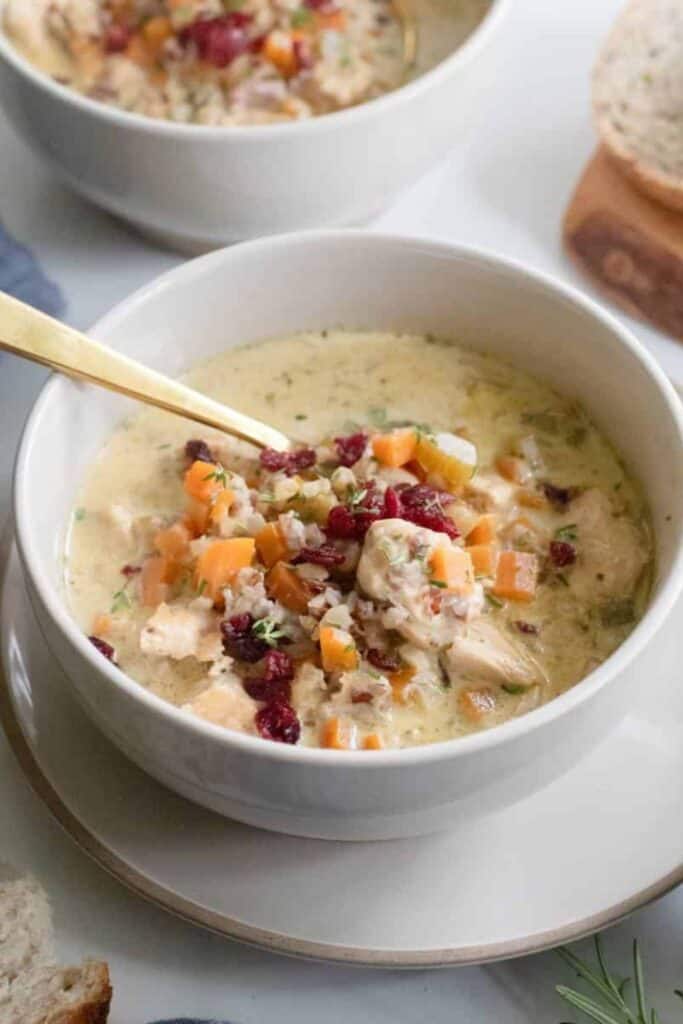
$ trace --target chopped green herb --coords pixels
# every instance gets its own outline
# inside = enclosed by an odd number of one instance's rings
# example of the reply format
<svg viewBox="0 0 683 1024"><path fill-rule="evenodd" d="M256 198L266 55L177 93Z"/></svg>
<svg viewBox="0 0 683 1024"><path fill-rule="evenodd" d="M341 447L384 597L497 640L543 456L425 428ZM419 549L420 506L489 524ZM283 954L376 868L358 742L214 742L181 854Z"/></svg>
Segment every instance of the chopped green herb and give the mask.
<svg viewBox="0 0 683 1024"><path fill-rule="evenodd" d="M559 426L557 415L547 410L536 412L527 412L523 413L521 418L523 423L533 426L543 432L551 434L557 434Z"/></svg>
<svg viewBox="0 0 683 1024"><path fill-rule="evenodd" d="M505 683L500 687L507 693L513 695L518 695L525 692L527 688L523 685L510 683Z"/></svg>
<svg viewBox="0 0 683 1024"><path fill-rule="evenodd" d="M599 609L599 613L601 621L604 626L617 626L629 624L635 620L635 610L633 601L630 599L615 598L606 603Z"/></svg>
<svg viewBox="0 0 683 1024"><path fill-rule="evenodd" d="M504 602L498 598L489 591L484 594L486 599L493 607L500 608L504 607Z"/></svg>
<svg viewBox="0 0 683 1024"><path fill-rule="evenodd" d="M214 480L223 487L227 487L228 472L218 463L215 470L208 474L202 479L205 481L210 480Z"/></svg>
<svg viewBox="0 0 683 1024"><path fill-rule="evenodd" d="M577 524L568 524L555 530L555 538L562 541L575 541L577 538Z"/></svg>
<svg viewBox="0 0 683 1024"><path fill-rule="evenodd" d="M447 583L440 580L430 579L429 584L440 589L447 589Z"/></svg>
<svg viewBox="0 0 683 1024"><path fill-rule="evenodd" d="M556 580L560 581L563 586L568 587L570 586L569 582L565 574L561 573L556 573Z"/></svg>
<svg viewBox="0 0 683 1024"><path fill-rule="evenodd" d="M276 647L279 641L286 638L287 634L282 630L280 624L271 618L267 617L259 620L253 623L252 630L253 635L264 642L271 647Z"/></svg>
<svg viewBox="0 0 683 1024"><path fill-rule="evenodd" d="M367 488L355 489L350 492L348 500L348 503L353 510L357 510L368 493Z"/></svg>
<svg viewBox="0 0 683 1024"><path fill-rule="evenodd" d="M386 426L387 422L387 412L385 408L381 407L375 407L368 410L368 420L374 425L380 427Z"/></svg>
<svg viewBox="0 0 683 1024"><path fill-rule="evenodd" d="M157 446L157 450L161 451L162 450L167 450L171 448L172 447L170 443L165 443Z"/></svg>
<svg viewBox="0 0 683 1024"><path fill-rule="evenodd" d="M297 413L294 418L298 421L302 421L308 419L308 415L301 413Z"/></svg>
<svg viewBox="0 0 683 1024"><path fill-rule="evenodd" d="M306 8L298 8L291 14L290 23L293 28L300 28L310 23L312 19L313 15L312 11Z"/></svg>
<svg viewBox="0 0 683 1024"><path fill-rule="evenodd" d="M124 587L113 595L112 604L110 609L112 613L116 613L120 611L131 607L131 601Z"/></svg>
<svg viewBox="0 0 683 1024"><path fill-rule="evenodd" d="M199 582L196 589L199 596L203 594L208 584L206 579L202 578Z"/></svg>
<svg viewBox="0 0 683 1024"><path fill-rule="evenodd" d="M86 508L80 507L75 510L74 516L75 520L79 522L83 521L86 517Z"/></svg>

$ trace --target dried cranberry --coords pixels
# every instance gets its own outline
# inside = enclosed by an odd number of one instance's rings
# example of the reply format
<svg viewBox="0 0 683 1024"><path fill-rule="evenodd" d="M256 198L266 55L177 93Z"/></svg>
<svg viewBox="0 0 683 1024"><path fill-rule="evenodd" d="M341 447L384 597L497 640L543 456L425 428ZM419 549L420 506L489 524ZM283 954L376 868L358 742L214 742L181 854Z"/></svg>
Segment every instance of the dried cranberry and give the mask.
<svg viewBox="0 0 683 1024"><path fill-rule="evenodd" d="M288 683L292 681L295 667L292 659L286 652L272 649L270 649L265 656L263 663L263 667L264 679L268 682L276 682Z"/></svg>
<svg viewBox="0 0 683 1024"><path fill-rule="evenodd" d="M339 7L335 0L304 0L304 6L310 9L326 14L331 14L338 11Z"/></svg>
<svg viewBox="0 0 683 1024"><path fill-rule="evenodd" d="M389 487L385 490L384 498L384 518L398 518L401 514L401 502L398 494L393 488Z"/></svg>
<svg viewBox="0 0 683 1024"><path fill-rule="evenodd" d="M545 496L551 503L561 508L566 507L570 501L572 496L571 489L559 487L549 482L544 482L542 485Z"/></svg>
<svg viewBox="0 0 683 1024"><path fill-rule="evenodd" d="M245 613L221 622L221 630L224 652L228 655L244 662L254 663L260 660L269 650L268 644L252 634L252 629L254 621L250 614Z"/></svg>
<svg viewBox="0 0 683 1024"><path fill-rule="evenodd" d="M351 704L358 704L371 703L373 700L373 695L369 692L360 692L352 695L351 700Z"/></svg>
<svg viewBox="0 0 683 1024"><path fill-rule="evenodd" d="M200 461L211 463L215 463L215 459L213 454L207 444L202 440L188 440L185 446L185 455L191 462Z"/></svg>
<svg viewBox="0 0 683 1024"><path fill-rule="evenodd" d="M401 659L396 653L389 651L384 651L375 648L371 648L366 651L365 657L370 664L384 672L395 672L399 670L401 666Z"/></svg>
<svg viewBox="0 0 683 1024"><path fill-rule="evenodd" d="M363 456L367 443L367 435L363 432L359 432L346 436L341 436L334 439L335 446L337 450L337 454L340 465L347 467L351 467Z"/></svg>
<svg viewBox="0 0 683 1024"><path fill-rule="evenodd" d="M288 453L288 464L286 468L287 475L292 475L297 472L312 467L316 461L316 454L314 450L310 448L302 448Z"/></svg>
<svg viewBox="0 0 683 1024"><path fill-rule="evenodd" d="M286 475L291 476L304 469L309 468L316 463L316 455L314 450L310 448L303 448L290 452L279 452L271 448L264 448L260 454L260 462L262 467L270 472L284 471Z"/></svg>
<svg viewBox="0 0 683 1024"><path fill-rule="evenodd" d="M295 667L292 658L284 652L270 649L263 659L262 675L244 681L244 687L246 691L253 699L268 702L275 700L288 700L290 693L290 685L293 679Z"/></svg>
<svg viewBox="0 0 683 1024"><path fill-rule="evenodd" d="M329 568L343 564L346 556L340 551L329 544L324 544L318 548L303 548L293 561L294 564L307 563L323 566Z"/></svg>
<svg viewBox="0 0 683 1024"><path fill-rule="evenodd" d="M343 539L354 539L357 535L357 526L356 519L351 508L345 505L337 505L330 510L326 526L326 532L329 537Z"/></svg>
<svg viewBox="0 0 683 1024"><path fill-rule="evenodd" d="M113 647L101 638L93 635L88 637L89 640L93 645L106 659L115 664L115 651Z"/></svg>
<svg viewBox="0 0 683 1024"><path fill-rule="evenodd" d="M218 17L209 19L200 17L184 29L180 38L183 43L192 42L196 45L200 58L218 68L224 68L236 58L249 49L250 42L248 28L252 21L252 16L246 12L236 11Z"/></svg>
<svg viewBox="0 0 683 1024"><path fill-rule="evenodd" d="M560 568L571 565L576 561L576 548L571 544L564 541L555 540L550 542L549 549L550 558L554 566Z"/></svg>
<svg viewBox="0 0 683 1024"><path fill-rule="evenodd" d="M131 32L127 26L120 24L112 24L105 31L103 43L105 52L109 54L124 52L130 42Z"/></svg>
<svg viewBox="0 0 683 1024"><path fill-rule="evenodd" d="M397 489L401 509L399 514L400 518L431 530L444 533L453 539L459 537L459 531L451 519L446 516L444 506L452 500L452 496L445 492L438 491L424 484L400 485Z"/></svg>
<svg viewBox="0 0 683 1024"><path fill-rule="evenodd" d="M300 736L301 728L299 720L294 709L286 700L276 699L265 705L255 716L255 723L259 733L263 738L278 742L290 744L296 744Z"/></svg>
<svg viewBox="0 0 683 1024"><path fill-rule="evenodd" d="M142 567L137 565L127 564L121 568L121 574L128 579L138 574L142 571Z"/></svg>
<svg viewBox="0 0 683 1024"><path fill-rule="evenodd" d="M310 43L305 39L295 39L293 42L293 51L296 62L297 72L311 69L314 64L313 54Z"/></svg>
<svg viewBox="0 0 683 1024"><path fill-rule="evenodd" d="M514 624L518 631L527 635L538 635L539 629L537 625L523 620L516 620Z"/></svg>

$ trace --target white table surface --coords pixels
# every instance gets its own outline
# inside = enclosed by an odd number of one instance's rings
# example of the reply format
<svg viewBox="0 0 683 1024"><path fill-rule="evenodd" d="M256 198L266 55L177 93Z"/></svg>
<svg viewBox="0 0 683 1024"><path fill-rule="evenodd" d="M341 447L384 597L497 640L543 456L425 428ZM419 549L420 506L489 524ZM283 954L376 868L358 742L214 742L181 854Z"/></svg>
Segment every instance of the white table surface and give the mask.
<svg viewBox="0 0 683 1024"><path fill-rule="evenodd" d="M568 972L552 953L487 967L401 974L313 965L255 951L204 933L142 902L92 864L54 824L21 775L3 737L0 741L0 858L38 874L52 895L62 957L100 956L109 960L115 985L112 1024L139 1024L156 1018L189 1015L220 1018L245 1024L272 1020L282 1024L427 1021L440 1024L556 1022L573 1018L553 992L555 982L568 979ZM560 252L559 225L564 205L594 142L589 115L589 71L599 42L620 5L618 0L512 0L512 15L498 41L498 84L476 113L478 125L469 144L426 177L372 227L459 240L522 259L584 286ZM12 134L0 114L0 218L21 239L33 247L68 299L67 320L84 328L132 290L180 262L178 255L155 249L109 218L65 191ZM643 944L652 994L664 1021L680 1018L680 1005L671 992L683 982L683 890L678 890L608 932L605 943L618 964L625 968L631 936L638 934ZM9 473L20 426L45 374L8 357L0 363L0 519L7 510ZM671 376L683 383L683 346L639 324L631 325Z"/></svg>

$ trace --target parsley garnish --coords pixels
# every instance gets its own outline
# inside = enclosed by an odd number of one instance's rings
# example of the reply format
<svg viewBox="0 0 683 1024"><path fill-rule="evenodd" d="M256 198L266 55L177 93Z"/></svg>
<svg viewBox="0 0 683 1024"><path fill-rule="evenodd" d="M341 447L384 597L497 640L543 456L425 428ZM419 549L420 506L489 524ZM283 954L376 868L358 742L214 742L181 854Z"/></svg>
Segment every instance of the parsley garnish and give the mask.
<svg viewBox="0 0 683 1024"><path fill-rule="evenodd" d="M126 585L118 591L114 593L112 600L111 611L112 613L116 613L120 611L131 607L131 600L125 589Z"/></svg>
<svg viewBox="0 0 683 1024"><path fill-rule="evenodd" d="M252 629L252 634L258 639L264 642L270 647L276 647L281 639L285 639L287 635L281 628L279 623L271 618L267 617L254 622Z"/></svg>
<svg viewBox="0 0 683 1024"><path fill-rule="evenodd" d="M228 475L226 470L218 463L213 471L204 477L202 481L214 480L223 487L227 487L227 481Z"/></svg>

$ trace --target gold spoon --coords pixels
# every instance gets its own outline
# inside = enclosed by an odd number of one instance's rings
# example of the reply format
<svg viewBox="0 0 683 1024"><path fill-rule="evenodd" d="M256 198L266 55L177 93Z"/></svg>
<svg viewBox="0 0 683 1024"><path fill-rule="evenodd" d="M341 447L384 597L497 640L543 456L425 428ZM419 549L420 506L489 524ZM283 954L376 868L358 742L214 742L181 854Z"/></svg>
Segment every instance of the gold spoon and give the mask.
<svg viewBox="0 0 683 1024"><path fill-rule="evenodd" d="M51 368L71 377L98 385L251 442L260 447L271 447L279 451L287 451L291 446L291 440L278 430L238 412L107 347L0 291L0 348Z"/></svg>
<svg viewBox="0 0 683 1024"><path fill-rule="evenodd" d="M417 23L413 13L413 0L391 0L393 11L401 26L404 63L408 72L412 69L416 62L417 57L418 35Z"/></svg>

